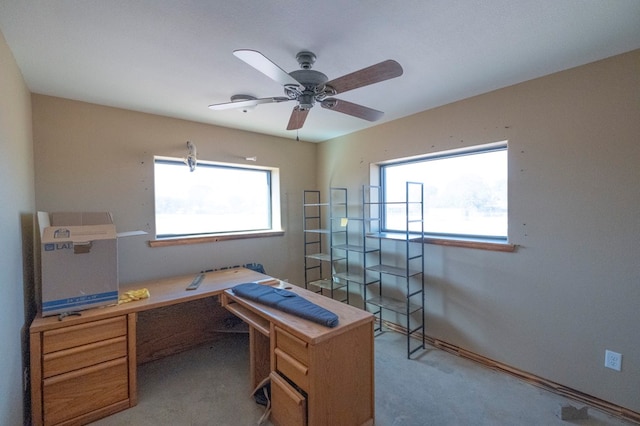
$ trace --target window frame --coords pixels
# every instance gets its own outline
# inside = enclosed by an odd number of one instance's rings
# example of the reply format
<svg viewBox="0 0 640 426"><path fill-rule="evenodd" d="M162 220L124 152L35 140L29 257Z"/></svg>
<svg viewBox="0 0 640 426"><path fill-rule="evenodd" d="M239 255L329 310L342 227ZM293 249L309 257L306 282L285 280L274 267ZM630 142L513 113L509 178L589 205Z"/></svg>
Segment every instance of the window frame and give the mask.
<svg viewBox="0 0 640 426"><path fill-rule="evenodd" d="M228 240L277 236L283 235L281 214L280 179L279 168L273 167L201 160L199 158L197 167L215 167L239 170L255 170L267 172L269 190L270 208L268 213L269 217L270 227L256 230L235 230L218 232L186 234L158 234L157 226L156 197L156 164L161 163L184 166L186 171L187 166L181 158L161 156L154 156L154 193L154 223L155 239L149 242L150 247L154 247L223 241Z"/></svg>
<svg viewBox="0 0 640 426"><path fill-rule="evenodd" d="M380 186L382 202L387 201L385 174L385 168L389 166L456 157L500 151L504 151L508 154L508 140L467 147L463 148L383 161L373 164L371 168L371 184ZM507 206L507 230L505 236L490 236L467 234L458 234L431 232L425 232L423 242L428 244L485 249L510 252L516 250L516 246L509 243L509 232L508 228L509 214L509 209ZM386 232L399 232L396 230L391 230L386 227L387 220L386 213L383 208L382 212L381 229ZM507 186L509 177L507 163ZM509 192L507 188L507 197Z"/></svg>

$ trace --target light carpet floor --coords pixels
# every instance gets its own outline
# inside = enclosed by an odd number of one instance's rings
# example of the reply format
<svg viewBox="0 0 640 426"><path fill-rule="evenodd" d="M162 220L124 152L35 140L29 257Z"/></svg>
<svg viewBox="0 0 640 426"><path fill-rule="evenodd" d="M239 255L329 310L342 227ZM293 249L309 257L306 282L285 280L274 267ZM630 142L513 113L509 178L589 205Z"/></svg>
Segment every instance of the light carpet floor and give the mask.
<svg viewBox="0 0 640 426"><path fill-rule="evenodd" d="M375 338L376 426L465 426L469 425L542 426L564 425L599 426L633 425L627 422L590 407L588 419L568 421L561 420L558 416L559 406L567 403L581 409L584 405L547 391L500 372L489 369L470 361L431 347L415 355L411 361L406 358L406 337L388 330ZM250 397L249 380L248 334L228 334L217 342L139 366L138 371L138 405L132 408L92 423L96 426L155 426L159 425L186 426L247 426L256 425L264 410Z"/></svg>

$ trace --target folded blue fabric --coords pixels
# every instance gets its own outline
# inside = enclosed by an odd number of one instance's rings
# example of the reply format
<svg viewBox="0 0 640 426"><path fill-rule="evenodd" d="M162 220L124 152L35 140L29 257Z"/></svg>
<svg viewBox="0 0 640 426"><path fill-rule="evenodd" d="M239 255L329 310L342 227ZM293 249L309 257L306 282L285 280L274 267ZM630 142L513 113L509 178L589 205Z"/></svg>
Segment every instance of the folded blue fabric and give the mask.
<svg viewBox="0 0 640 426"><path fill-rule="evenodd" d="M283 289L255 283L245 283L234 286L232 289L235 295L267 305L311 321L330 327L334 327L338 325L338 315L307 300L293 292Z"/></svg>

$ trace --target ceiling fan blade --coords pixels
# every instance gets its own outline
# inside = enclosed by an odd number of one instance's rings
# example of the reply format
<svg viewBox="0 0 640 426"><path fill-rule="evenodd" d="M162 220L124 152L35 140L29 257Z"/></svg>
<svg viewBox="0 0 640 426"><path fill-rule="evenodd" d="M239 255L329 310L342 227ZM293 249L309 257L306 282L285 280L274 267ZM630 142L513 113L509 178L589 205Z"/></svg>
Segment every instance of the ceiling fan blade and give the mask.
<svg viewBox="0 0 640 426"><path fill-rule="evenodd" d="M342 100L333 98L326 98L321 103L321 107L343 113L369 121L376 121L382 117L384 113L380 111L360 105Z"/></svg>
<svg viewBox="0 0 640 426"><path fill-rule="evenodd" d="M268 98L253 99L241 101L233 101L224 103L208 105L211 110L222 110L238 108L253 107L260 104L269 103L277 103L292 100L286 97L272 97Z"/></svg>
<svg viewBox="0 0 640 426"><path fill-rule="evenodd" d="M387 60L382 62L337 78L326 83L326 85L334 89L336 94L343 93L350 90L376 83L397 77L403 74L403 70L400 64L393 60Z"/></svg>
<svg viewBox="0 0 640 426"><path fill-rule="evenodd" d="M298 106L295 106L290 117L289 124L288 122L287 130L296 130L302 128L310 109L302 109Z"/></svg>
<svg viewBox="0 0 640 426"><path fill-rule="evenodd" d="M299 82L289 75L289 74L258 51L245 49L234 50L233 54L237 57L256 69L282 85L287 85L292 84L298 86Z"/></svg>

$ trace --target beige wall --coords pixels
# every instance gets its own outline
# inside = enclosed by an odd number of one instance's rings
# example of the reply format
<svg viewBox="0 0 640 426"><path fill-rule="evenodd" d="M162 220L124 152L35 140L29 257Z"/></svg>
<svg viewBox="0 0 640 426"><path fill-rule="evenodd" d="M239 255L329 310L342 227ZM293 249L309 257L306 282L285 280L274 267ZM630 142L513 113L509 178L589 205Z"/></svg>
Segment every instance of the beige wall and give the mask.
<svg viewBox="0 0 640 426"><path fill-rule="evenodd" d="M303 189L315 187L317 145L174 119L40 95L33 95L36 208L45 211L112 211L118 231L145 230L149 235L123 238L118 241L120 282L126 283L152 278L197 272L201 270L254 262L262 263L269 274L302 283L302 243L301 202ZM182 246L150 248L146 242L154 236L154 208L153 155L183 158L187 155L186 140L196 143L198 159L275 167L280 168L283 226L286 232L283 237L259 238ZM258 157L256 163L244 160L252 156Z"/></svg>
<svg viewBox="0 0 640 426"><path fill-rule="evenodd" d="M12 54L0 32L0 200L2 204L0 211L0 233L3 237L3 247L0 259L0 293L2 301L0 312L0 365L4 366L0 385L0 424L13 425L23 424L23 368L28 366L26 347L27 328L33 315L33 221L34 203L33 156L30 95Z"/></svg>
<svg viewBox="0 0 640 426"><path fill-rule="evenodd" d="M369 182L369 164L380 161L503 140L509 140L509 241L520 246L516 254L426 245L427 334L507 364L640 412L640 310L640 267L638 244L640 229L640 50L630 53L475 97L321 144L319 152L319 187L347 186L355 198L362 185ZM622 373L603 368L605 348L623 353Z"/></svg>

